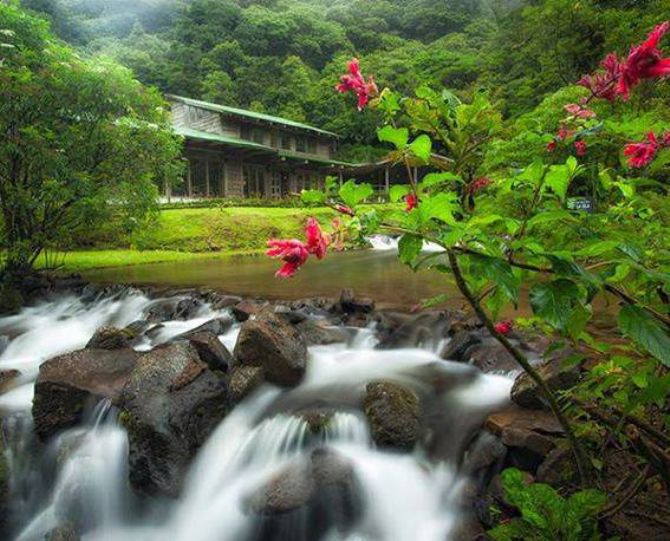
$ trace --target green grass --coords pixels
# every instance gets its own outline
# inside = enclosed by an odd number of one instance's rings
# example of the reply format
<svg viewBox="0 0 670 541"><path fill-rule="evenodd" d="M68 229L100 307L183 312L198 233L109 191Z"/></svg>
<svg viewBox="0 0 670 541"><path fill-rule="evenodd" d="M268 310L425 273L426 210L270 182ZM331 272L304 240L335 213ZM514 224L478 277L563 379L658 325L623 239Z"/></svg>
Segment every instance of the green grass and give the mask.
<svg viewBox="0 0 670 541"><path fill-rule="evenodd" d="M327 231L336 213L329 208L283 208L236 207L232 208L197 208L171 209L161 211L155 224L133 235L132 239L123 239L120 235L104 242L97 242L94 248L69 250L65 252L50 252L37 262L40 267L55 267L68 271L78 271L99 268L211 258L243 253L258 253L264 251L268 238L303 238L305 222L309 216L316 217ZM376 209L383 212L392 207L385 205L376 205Z"/></svg>
<svg viewBox="0 0 670 541"><path fill-rule="evenodd" d="M37 262L38 267L56 268L66 271L79 271L100 268L137 265L151 263L187 261L197 259L210 259L233 254L229 252L185 252L162 250L150 250L144 251L128 249L118 249L114 250L89 250L61 252L50 252L47 257L43 256Z"/></svg>

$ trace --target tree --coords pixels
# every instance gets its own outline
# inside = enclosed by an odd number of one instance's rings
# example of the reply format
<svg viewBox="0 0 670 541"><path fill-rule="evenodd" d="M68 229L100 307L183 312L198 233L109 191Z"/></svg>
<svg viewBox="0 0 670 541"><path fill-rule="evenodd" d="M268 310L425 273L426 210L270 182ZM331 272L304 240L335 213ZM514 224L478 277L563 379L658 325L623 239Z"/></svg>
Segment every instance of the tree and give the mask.
<svg viewBox="0 0 670 541"><path fill-rule="evenodd" d="M47 23L23 12L15 6L0 5L0 26L12 40L0 68L0 132L4 138L0 150L0 208L2 215L2 244L6 252L6 269L10 274L30 268L45 247L77 228L86 227L114 216L128 231L138 226L155 204L158 183L171 181L177 174L180 142L170 131L162 100L157 93L142 86L127 69L105 59L85 60L52 37Z"/></svg>

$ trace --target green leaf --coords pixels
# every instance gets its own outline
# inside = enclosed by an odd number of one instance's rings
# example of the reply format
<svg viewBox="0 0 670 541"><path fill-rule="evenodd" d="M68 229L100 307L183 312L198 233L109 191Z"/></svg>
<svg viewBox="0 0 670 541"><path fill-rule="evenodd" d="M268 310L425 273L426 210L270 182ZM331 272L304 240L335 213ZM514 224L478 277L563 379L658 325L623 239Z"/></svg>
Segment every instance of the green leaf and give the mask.
<svg viewBox="0 0 670 541"><path fill-rule="evenodd" d="M565 331L577 306L581 306L580 299L580 291L577 285L573 281L563 278L551 282L536 284L530 291L530 301L532 309L537 316L542 318L548 323L558 330Z"/></svg>
<svg viewBox="0 0 670 541"><path fill-rule="evenodd" d="M616 249L619 245L619 241L597 241L575 252L576 255L584 257L592 257L599 256L606 253L610 252Z"/></svg>
<svg viewBox="0 0 670 541"><path fill-rule="evenodd" d="M409 130L406 128L394 128L393 126L387 125L377 130L378 139L382 142L387 142L391 143L399 150L403 148L407 145L409 138Z"/></svg>
<svg viewBox="0 0 670 541"><path fill-rule="evenodd" d="M399 257L402 262L406 264L411 264L421 252L423 246L423 242L422 238L416 235L406 234L401 237L398 245Z"/></svg>
<svg viewBox="0 0 670 541"><path fill-rule="evenodd" d="M432 219L436 219L444 222L450 225L455 225L456 221L452 212L458 208L457 201L457 196L452 192L446 192L423 198L420 203L419 208L422 223L424 223Z"/></svg>
<svg viewBox="0 0 670 541"><path fill-rule="evenodd" d="M572 214L565 210L555 210L551 211L540 212L527 221L527 230L531 230L534 226L545 223L549 223L557 221L568 222L576 222L578 221Z"/></svg>
<svg viewBox="0 0 670 541"><path fill-rule="evenodd" d="M447 182L454 181L459 182L463 182L460 176L450 172L441 172L437 173L429 173L424 176L420 184L423 188L427 188Z"/></svg>
<svg viewBox="0 0 670 541"><path fill-rule="evenodd" d="M371 185L366 183L356 184L353 180L349 180L339 188L339 193L340 197L347 206L354 207L373 194L374 191Z"/></svg>
<svg viewBox="0 0 670 541"><path fill-rule="evenodd" d="M410 193L411 189L410 185L394 185L390 187L389 197L391 202L398 202L405 196Z"/></svg>
<svg viewBox="0 0 670 541"><path fill-rule="evenodd" d="M321 204L325 202L326 198L326 194L319 190L301 190L301 199L304 203L311 204Z"/></svg>
<svg viewBox="0 0 670 541"><path fill-rule="evenodd" d="M623 333L630 337L636 344L645 350L657 359L664 365L670 367L670 337L666 328L646 310L637 306L625 304L620 310L618 320L618 324Z"/></svg>
<svg viewBox="0 0 670 541"><path fill-rule="evenodd" d="M422 134L413 141L409 147L410 151L418 158L422 161L426 163L428 162L431 156L432 148L432 141L428 135Z"/></svg>
<svg viewBox="0 0 670 541"><path fill-rule="evenodd" d="M553 192L559 197L561 201L565 201L569 184L572 178L572 175L569 168L564 165L556 165L551 166L545 177L545 184L552 189Z"/></svg>
<svg viewBox="0 0 670 541"><path fill-rule="evenodd" d="M508 299L516 303L518 299L519 282L518 278L514 275L511 265L504 259L482 255L470 255L470 259L473 264L472 273L484 275L491 282L499 287L505 294Z"/></svg>

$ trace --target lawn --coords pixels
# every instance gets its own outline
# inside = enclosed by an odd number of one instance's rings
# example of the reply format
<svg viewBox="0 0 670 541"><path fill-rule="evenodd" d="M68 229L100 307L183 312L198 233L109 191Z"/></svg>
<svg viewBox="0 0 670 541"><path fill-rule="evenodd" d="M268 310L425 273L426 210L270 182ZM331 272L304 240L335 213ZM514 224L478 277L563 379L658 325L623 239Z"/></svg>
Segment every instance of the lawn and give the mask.
<svg viewBox="0 0 670 541"><path fill-rule="evenodd" d="M264 251L268 238L303 238L305 221L311 216L317 218L327 231L336 213L328 208L272 208L242 207L220 208L205 208L170 209L161 211L155 224L135 234L130 240L119 238L98 245L93 249L70 250L66 252L50 252L37 263L42 267L56 267L68 271L79 271L87 269L211 258L243 253L258 253ZM393 207L387 205L376 205L376 209L383 212Z"/></svg>

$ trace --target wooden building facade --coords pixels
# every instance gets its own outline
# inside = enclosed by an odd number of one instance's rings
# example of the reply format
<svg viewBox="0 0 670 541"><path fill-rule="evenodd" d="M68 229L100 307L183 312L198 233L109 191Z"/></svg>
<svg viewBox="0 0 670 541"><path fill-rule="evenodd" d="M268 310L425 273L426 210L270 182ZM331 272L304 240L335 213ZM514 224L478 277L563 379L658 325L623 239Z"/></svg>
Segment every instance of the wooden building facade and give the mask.
<svg viewBox="0 0 670 541"><path fill-rule="evenodd" d="M341 176L355 165L335 160L333 156L337 149L338 135L309 125L277 117L177 96L167 96L172 105L172 118L175 131L184 137L184 158L187 162L185 179L181 186L166 190L166 196L195 198L218 197L281 197L308 188L322 187L327 175Z"/></svg>

